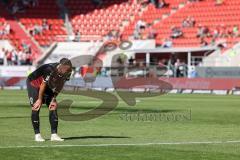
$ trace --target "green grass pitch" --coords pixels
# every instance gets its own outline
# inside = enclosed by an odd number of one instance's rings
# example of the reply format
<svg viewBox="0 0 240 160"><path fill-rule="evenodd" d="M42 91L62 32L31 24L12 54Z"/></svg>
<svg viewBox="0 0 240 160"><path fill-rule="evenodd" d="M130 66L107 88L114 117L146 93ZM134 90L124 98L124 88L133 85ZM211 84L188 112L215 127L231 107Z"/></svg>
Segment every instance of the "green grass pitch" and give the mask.
<svg viewBox="0 0 240 160"><path fill-rule="evenodd" d="M108 114L92 120L79 122L72 122L59 120L59 135L63 138L67 139L63 142L49 142L50 132L47 107L43 106L41 110L41 132L44 138L49 139L45 142L39 143L33 141L33 132L30 120L30 109L28 100L25 91L8 91L0 90L0 160L38 160L55 159L60 160L75 159L98 160L96 159L117 160L135 160L139 159L144 160L215 160L240 160L240 100L239 96L232 96L172 94L148 98L140 98L136 106L127 106L121 99L117 108ZM58 101L67 98L75 100L71 111L75 113L85 112L101 103L99 100L86 97L60 94ZM150 115L154 113L162 118L156 119L138 118L139 115ZM171 118L171 115L178 115L177 119Z"/></svg>

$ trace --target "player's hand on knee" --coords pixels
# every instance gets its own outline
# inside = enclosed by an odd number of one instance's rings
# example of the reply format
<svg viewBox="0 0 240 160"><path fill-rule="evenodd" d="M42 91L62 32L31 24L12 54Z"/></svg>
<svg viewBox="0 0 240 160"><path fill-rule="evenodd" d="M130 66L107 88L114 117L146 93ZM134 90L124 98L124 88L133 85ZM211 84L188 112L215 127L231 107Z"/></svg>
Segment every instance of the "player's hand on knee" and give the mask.
<svg viewBox="0 0 240 160"><path fill-rule="evenodd" d="M49 106L49 110L56 110L58 105L56 101L51 101L50 105Z"/></svg>
<svg viewBox="0 0 240 160"><path fill-rule="evenodd" d="M33 111L37 111L41 108L42 104L42 100L40 99L38 99L34 104L32 108Z"/></svg>

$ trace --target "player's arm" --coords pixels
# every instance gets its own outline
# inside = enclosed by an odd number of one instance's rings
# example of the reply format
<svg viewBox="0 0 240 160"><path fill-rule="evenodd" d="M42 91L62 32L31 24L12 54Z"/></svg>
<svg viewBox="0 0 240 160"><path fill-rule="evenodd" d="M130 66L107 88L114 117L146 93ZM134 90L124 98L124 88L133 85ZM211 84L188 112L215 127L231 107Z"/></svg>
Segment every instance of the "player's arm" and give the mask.
<svg viewBox="0 0 240 160"><path fill-rule="evenodd" d="M46 87L46 83L44 82L42 82L39 90L39 94L38 99L43 100L43 95Z"/></svg>
<svg viewBox="0 0 240 160"><path fill-rule="evenodd" d="M44 82L42 82L39 89L38 99L34 104L32 109L36 111L38 111L42 105L43 97L46 86L46 83Z"/></svg>

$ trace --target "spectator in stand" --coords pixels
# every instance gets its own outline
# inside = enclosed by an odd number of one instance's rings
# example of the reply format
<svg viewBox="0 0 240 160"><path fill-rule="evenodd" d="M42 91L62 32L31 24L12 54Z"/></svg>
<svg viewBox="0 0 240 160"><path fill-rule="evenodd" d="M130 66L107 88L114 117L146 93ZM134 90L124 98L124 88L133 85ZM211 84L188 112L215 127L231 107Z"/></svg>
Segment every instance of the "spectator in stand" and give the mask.
<svg viewBox="0 0 240 160"><path fill-rule="evenodd" d="M136 25L136 29L138 30L147 28L146 27L146 22L143 20L138 20L137 24Z"/></svg>
<svg viewBox="0 0 240 160"><path fill-rule="evenodd" d="M31 54L31 45L26 43L24 40L21 42L21 47L23 50L23 52Z"/></svg>
<svg viewBox="0 0 240 160"><path fill-rule="evenodd" d="M4 49L3 47L0 51L0 65L4 65L5 54Z"/></svg>
<svg viewBox="0 0 240 160"><path fill-rule="evenodd" d="M224 3L224 0L216 0L215 3L216 6L221 5Z"/></svg>
<svg viewBox="0 0 240 160"><path fill-rule="evenodd" d="M158 2L159 4L158 0L149 0L149 3L152 3L157 9L158 7Z"/></svg>
<svg viewBox="0 0 240 160"><path fill-rule="evenodd" d="M119 38L119 31L113 29L113 30L110 31L107 35L107 39L110 40L118 40Z"/></svg>
<svg viewBox="0 0 240 160"><path fill-rule="evenodd" d="M33 35L37 35L42 34L43 28L43 27L37 24L35 24L34 28Z"/></svg>
<svg viewBox="0 0 240 160"><path fill-rule="evenodd" d="M32 49L31 44L28 44L28 49L26 53L31 55L32 53Z"/></svg>
<svg viewBox="0 0 240 160"><path fill-rule="evenodd" d="M155 29L152 27L150 27L149 34L148 35L148 39L156 39L157 35L157 33L156 29Z"/></svg>
<svg viewBox="0 0 240 160"><path fill-rule="evenodd" d="M10 26L11 25L6 22L2 23L4 24L0 24L0 36L2 36L10 34L10 30L11 30Z"/></svg>
<svg viewBox="0 0 240 160"><path fill-rule="evenodd" d="M204 36L203 29L203 28L200 24L198 27L197 34L198 39L199 37L203 37Z"/></svg>
<svg viewBox="0 0 240 160"><path fill-rule="evenodd" d="M49 25L46 19L43 19L42 24L42 30L49 30Z"/></svg>
<svg viewBox="0 0 240 160"><path fill-rule="evenodd" d="M28 8L31 7L30 0L22 0L22 2L23 6Z"/></svg>
<svg viewBox="0 0 240 160"><path fill-rule="evenodd" d="M174 64L175 68L179 67L181 64L180 58L179 60L178 58Z"/></svg>
<svg viewBox="0 0 240 160"><path fill-rule="evenodd" d="M11 13L12 14L16 14L18 12L25 11L25 9L37 6L38 4L38 0L17 0L13 1L12 3L10 3L9 7L8 7Z"/></svg>
<svg viewBox="0 0 240 160"><path fill-rule="evenodd" d="M19 7L17 2L15 2L11 7L10 5L10 10L11 14L15 14L19 11Z"/></svg>
<svg viewBox="0 0 240 160"><path fill-rule="evenodd" d="M190 27L195 27L196 22L194 18L194 17L189 16Z"/></svg>
<svg viewBox="0 0 240 160"><path fill-rule="evenodd" d="M200 25L198 26L197 35L198 39L200 37L204 37L203 27Z"/></svg>
<svg viewBox="0 0 240 160"><path fill-rule="evenodd" d="M25 9L26 7L24 5L22 0L18 0L16 1L15 1L13 9L13 13L11 14L14 14L18 12L22 12L26 10Z"/></svg>
<svg viewBox="0 0 240 160"><path fill-rule="evenodd" d="M232 30L231 26L228 26L227 29L227 36L228 38L232 36Z"/></svg>
<svg viewBox="0 0 240 160"><path fill-rule="evenodd" d="M173 44L172 39L171 38L167 38L163 40L163 42L162 47L165 48L171 48Z"/></svg>
<svg viewBox="0 0 240 160"><path fill-rule="evenodd" d="M32 65L32 55L28 53L27 55L26 53L26 65Z"/></svg>
<svg viewBox="0 0 240 160"><path fill-rule="evenodd" d="M220 34L219 36L223 38L227 37L227 28L225 24L221 24L220 27L221 27L220 31L219 35Z"/></svg>
<svg viewBox="0 0 240 160"><path fill-rule="evenodd" d="M164 1L166 0L160 0L158 5L157 8L161 8L168 7L170 5Z"/></svg>
<svg viewBox="0 0 240 160"><path fill-rule="evenodd" d="M212 38L215 39L219 37L220 37L220 31L219 27L217 27L213 30L212 34Z"/></svg>
<svg viewBox="0 0 240 160"><path fill-rule="evenodd" d="M10 30L11 30L10 24L9 24L6 22L5 21L4 28L4 34L6 35L10 34Z"/></svg>
<svg viewBox="0 0 240 160"><path fill-rule="evenodd" d="M31 24L30 24L28 28L28 31L30 35L34 36L35 34L35 30L34 32L35 26Z"/></svg>
<svg viewBox="0 0 240 160"><path fill-rule="evenodd" d="M101 0L92 0L92 3L96 6L101 6L103 3L103 1Z"/></svg>
<svg viewBox="0 0 240 160"><path fill-rule="evenodd" d="M224 48L227 48L227 40L224 38L220 38L222 39L218 39L216 42L217 47L222 48L220 49Z"/></svg>
<svg viewBox="0 0 240 160"><path fill-rule="evenodd" d="M189 16L187 18L182 21L182 27L194 27L195 25L195 19L193 17Z"/></svg>
<svg viewBox="0 0 240 160"><path fill-rule="evenodd" d="M79 42L80 42L80 40L81 34L79 30L78 29L75 33L75 37L74 41Z"/></svg>
<svg viewBox="0 0 240 160"><path fill-rule="evenodd" d="M1 22L0 24L0 36L3 36L4 34L4 26Z"/></svg>
<svg viewBox="0 0 240 160"><path fill-rule="evenodd" d="M211 41L211 45L214 46L216 45L216 39L218 39L213 37Z"/></svg>
<svg viewBox="0 0 240 160"><path fill-rule="evenodd" d="M146 27L146 22L140 19L139 21L138 19L138 23L137 21L134 32L134 38L136 39L140 39L140 34L141 30L145 29Z"/></svg>
<svg viewBox="0 0 240 160"><path fill-rule="evenodd" d="M128 59L129 66L133 66L134 65L134 61L135 61L133 57L131 56L129 60Z"/></svg>
<svg viewBox="0 0 240 160"><path fill-rule="evenodd" d="M189 27L189 23L188 23L187 19L183 19L182 24L183 29L184 28Z"/></svg>
<svg viewBox="0 0 240 160"><path fill-rule="evenodd" d="M178 58L174 64L174 77L179 77L180 76L180 72L179 67L181 66L181 62L180 59L179 60Z"/></svg>
<svg viewBox="0 0 240 160"><path fill-rule="evenodd" d="M232 36L235 37L239 37L239 29L237 25L234 25L233 29L232 30Z"/></svg>
<svg viewBox="0 0 240 160"><path fill-rule="evenodd" d="M165 0L149 0L148 3L152 3L156 8L160 8L167 7L170 5L166 3Z"/></svg>
<svg viewBox="0 0 240 160"><path fill-rule="evenodd" d="M140 30L140 38L141 40L145 40L148 39L149 35L149 34L146 30L145 28L141 29Z"/></svg>
<svg viewBox="0 0 240 160"><path fill-rule="evenodd" d="M26 53L22 52L24 51L19 51L19 59L20 65L26 65L26 61L27 57Z"/></svg>
<svg viewBox="0 0 240 160"><path fill-rule="evenodd" d="M16 50L14 48L11 52L12 54L10 55L12 55L11 59L12 63L12 65L18 65L19 63L18 62L19 58L18 60L18 54Z"/></svg>
<svg viewBox="0 0 240 160"><path fill-rule="evenodd" d="M0 50L0 57L1 57L2 57L2 53L3 53L3 61L4 63L6 58L7 64L8 65L32 65L32 60L33 58L31 52L29 52L27 53L22 50L17 51L16 49L12 49L11 51L3 49L2 50L1 52ZM1 58L0 59L0 63L1 62Z"/></svg>
<svg viewBox="0 0 240 160"><path fill-rule="evenodd" d="M173 26L171 28L171 38L178 38L182 36L183 36L183 32L182 31L180 28L181 27L177 27Z"/></svg>
<svg viewBox="0 0 240 160"><path fill-rule="evenodd" d="M38 6L39 5L39 1L37 0L31 0L31 6L34 7Z"/></svg>
<svg viewBox="0 0 240 160"><path fill-rule="evenodd" d="M167 60L165 59L161 59L159 60L158 61L158 67L165 67L167 64Z"/></svg>
<svg viewBox="0 0 240 160"><path fill-rule="evenodd" d="M197 33L197 37L200 38L209 37L210 36L209 29L207 26L203 26L199 25Z"/></svg>
<svg viewBox="0 0 240 160"><path fill-rule="evenodd" d="M143 5L141 6L145 6L149 4L150 2L150 0L133 0L133 3L137 4L136 3ZM131 1L132 0L130 0L130 1Z"/></svg>
<svg viewBox="0 0 240 160"><path fill-rule="evenodd" d="M182 62L181 63L180 59L177 59L175 63L174 64L174 76L177 77L186 77L187 75L187 66L185 62L184 61Z"/></svg>
<svg viewBox="0 0 240 160"><path fill-rule="evenodd" d="M202 37L200 41L200 46L202 47L204 47L208 46L208 42L206 41L204 37Z"/></svg>
<svg viewBox="0 0 240 160"><path fill-rule="evenodd" d="M11 52L8 50L7 49L5 53L7 61L7 65L13 65L12 60L12 52Z"/></svg>
<svg viewBox="0 0 240 160"><path fill-rule="evenodd" d="M151 3L155 5L156 8L162 8L167 7L170 5L164 1L166 0L150 0Z"/></svg>

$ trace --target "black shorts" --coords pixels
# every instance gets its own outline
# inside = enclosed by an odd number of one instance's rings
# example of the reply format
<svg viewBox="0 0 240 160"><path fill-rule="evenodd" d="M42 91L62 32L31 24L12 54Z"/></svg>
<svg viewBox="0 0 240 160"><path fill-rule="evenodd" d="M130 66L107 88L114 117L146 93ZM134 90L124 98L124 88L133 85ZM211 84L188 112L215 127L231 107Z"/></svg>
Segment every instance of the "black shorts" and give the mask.
<svg viewBox="0 0 240 160"><path fill-rule="evenodd" d="M29 79L27 79L27 82L26 80L28 95L30 104L33 108L33 104L37 101L39 93L39 88L36 88L32 86ZM43 100L43 104L46 104L48 107L51 101L54 96L53 92L52 92L47 88L45 92L44 91Z"/></svg>

